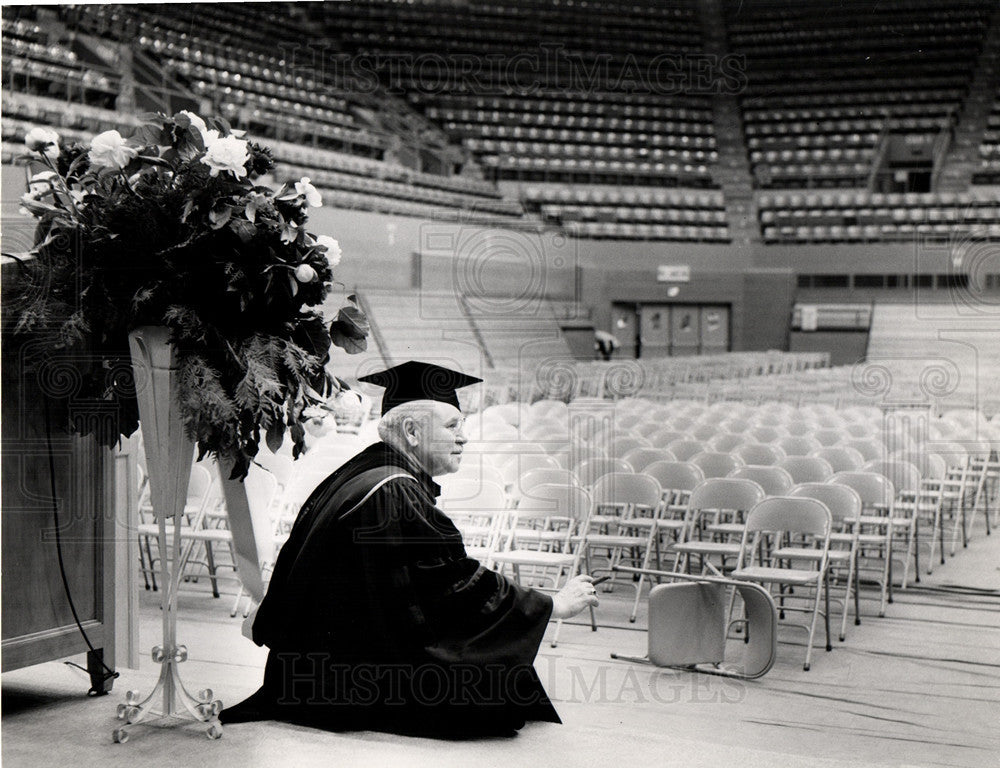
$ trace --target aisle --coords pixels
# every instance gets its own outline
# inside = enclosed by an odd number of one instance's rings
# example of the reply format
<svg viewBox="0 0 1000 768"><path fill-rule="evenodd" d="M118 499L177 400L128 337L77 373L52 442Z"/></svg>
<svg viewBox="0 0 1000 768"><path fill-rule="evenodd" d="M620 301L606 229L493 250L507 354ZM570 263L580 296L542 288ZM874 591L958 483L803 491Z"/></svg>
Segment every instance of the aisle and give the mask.
<svg viewBox="0 0 1000 768"><path fill-rule="evenodd" d="M751 683L610 661L609 651L642 654L646 648L642 613L636 626L627 624L630 589L602 597L599 632L579 623L565 625L558 649L543 645L536 666L565 724L531 724L516 739L466 743L447 743L372 733L333 734L277 723L229 725L221 742L210 742L194 727L181 731L139 729L127 745L111 744L115 708L128 688L147 688L157 672L147 657L138 671L123 670L111 697L88 700L84 673L56 662L3 675L3 760L12 765L152 766L209 764L222 767L415 765L435 766L666 765L705 766L991 766L1000 748L1000 536L985 537L980 530L966 550L896 598L885 619L868 617L828 654L818 649L810 673L801 669L801 634L782 631L778 662L766 677ZM225 703L234 703L255 689L266 653L241 637L238 620L228 618L229 599L212 600L205 583L182 592L179 631L192 656L183 667L184 678L196 687L210 685ZM141 648L152 647L159 631L159 611L152 593L142 593Z"/></svg>

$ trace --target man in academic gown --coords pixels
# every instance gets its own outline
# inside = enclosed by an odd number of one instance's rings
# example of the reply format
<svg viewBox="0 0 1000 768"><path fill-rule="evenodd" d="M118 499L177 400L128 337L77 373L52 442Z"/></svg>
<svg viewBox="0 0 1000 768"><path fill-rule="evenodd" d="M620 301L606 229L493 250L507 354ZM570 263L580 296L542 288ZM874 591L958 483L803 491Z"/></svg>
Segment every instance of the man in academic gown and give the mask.
<svg viewBox="0 0 1000 768"><path fill-rule="evenodd" d="M262 686L252 697L220 714L223 724L274 718L331 730L373 730L443 738L511 735L528 720L560 722L532 666L549 618L568 618L598 602L589 575L577 576L553 597L519 586L467 556L458 529L434 504L440 490L432 477L457 471L465 438L455 389L481 380L439 367L413 361L361 380L385 386L379 434L383 441L368 447L323 481L303 506L278 558L267 593L252 624L253 641L270 648Z"/></svg>

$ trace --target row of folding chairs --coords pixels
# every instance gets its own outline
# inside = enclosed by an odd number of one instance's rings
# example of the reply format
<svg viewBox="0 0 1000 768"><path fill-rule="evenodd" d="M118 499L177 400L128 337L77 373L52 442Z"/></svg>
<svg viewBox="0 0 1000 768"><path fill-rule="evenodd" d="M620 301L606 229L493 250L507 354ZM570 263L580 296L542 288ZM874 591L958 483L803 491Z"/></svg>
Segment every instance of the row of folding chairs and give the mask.
<svg viewBox="0 0 1000 768"><path fill-rule="evenodd" d="M918 467L904 461L885 463L886 447L873 441L866 452L871 459L852 446L807 446L826 455L786 456L780 446L749 442L742 451L750 461L743 461L742 456L704 450L706 445L672 445L671 449L692 448L699 452L687 457L704 474L722 476L728 474L767 486L770 495L781 493L793 482L822 482L838 471L842 480L853 472L863 483L865 476L884 473L896 479L896 486L886 486L887 477L875 482L875 491L866 492L869 504L880 502L877 512L857 522L870 527L864 535L865 553L875 557L880 595L880 614L884 614L886 601L891 599L891 568L895 542L902 545L901 558L904 562L903 587L907 584L910 561L918 566L919 549L917 524L924 519L932 530L928 568L932 565L935 548L939 547L943 559L942 501L950 494L953 498L966 493L968 480L948 481L946 461L937 455L918 456L899 451L892 459L917 458L923 465ZM617 440L614 447L623 457L592 456L578 460L572 468L553 466L559 461L551 455L543 455L543 446L520 445L528 454L512 454L517 444L506 446L507 472L494 479L509 486L511 477L520 477L520 487L511 489L522 495L529 494L537 476L552 482L574 481L587 483L604 472L646 471L658 461L670 463L670 449L654 449L634 438ZM965 505L960 503L958 509L964 511ZM956 446L956 455L963 449Z"/></svg>

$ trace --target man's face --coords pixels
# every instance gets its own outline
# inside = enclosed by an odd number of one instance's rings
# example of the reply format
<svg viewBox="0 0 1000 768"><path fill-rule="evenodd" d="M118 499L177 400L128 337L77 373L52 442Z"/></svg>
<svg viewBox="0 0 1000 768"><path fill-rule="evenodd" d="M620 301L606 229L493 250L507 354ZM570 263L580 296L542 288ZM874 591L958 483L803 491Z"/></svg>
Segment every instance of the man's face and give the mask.
<svg viewBox="0 0 1000 768"><path fill-rule="evenodd" d="M429 475L436 476L457 472L460 464L463 447L468 440L463 430L464 418L461 412L451 404L436 402L428 402L427 416L420 420L419 441L413 452Z"/></svg>

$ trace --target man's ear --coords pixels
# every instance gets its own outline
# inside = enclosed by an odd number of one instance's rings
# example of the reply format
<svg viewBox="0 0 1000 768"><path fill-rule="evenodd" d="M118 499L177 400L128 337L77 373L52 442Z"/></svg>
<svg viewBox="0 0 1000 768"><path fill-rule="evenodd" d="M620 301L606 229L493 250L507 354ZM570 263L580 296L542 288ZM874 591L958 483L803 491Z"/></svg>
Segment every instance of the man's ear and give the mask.
<svg viewBox="0 0 1000 768"><path fill-rule="evenodd" d="M420 441L420 425L418 420L411 415L403 419L402 426L402 433L409 446L416 447Z"/></svg>

